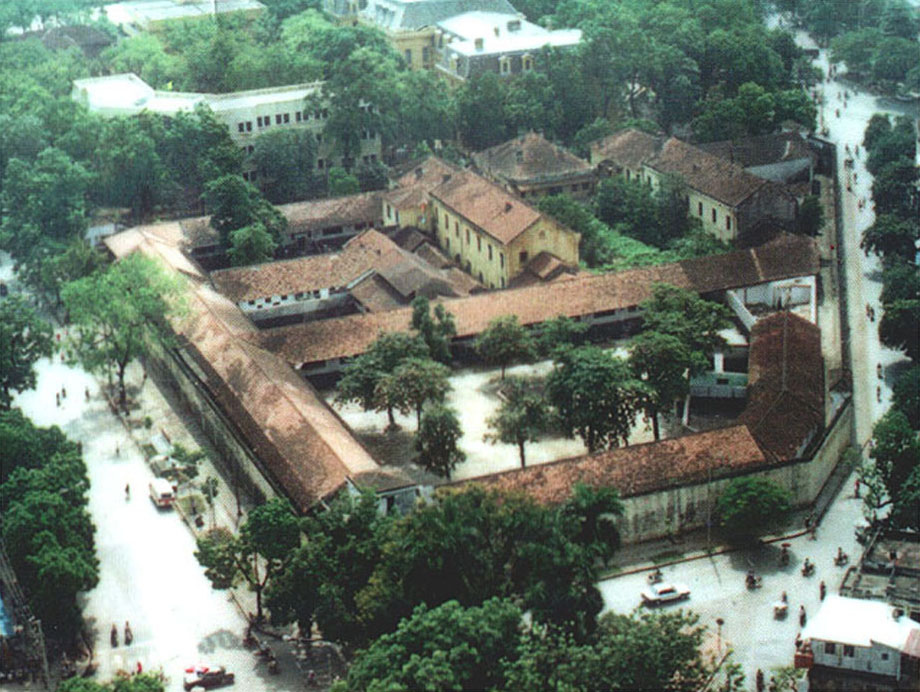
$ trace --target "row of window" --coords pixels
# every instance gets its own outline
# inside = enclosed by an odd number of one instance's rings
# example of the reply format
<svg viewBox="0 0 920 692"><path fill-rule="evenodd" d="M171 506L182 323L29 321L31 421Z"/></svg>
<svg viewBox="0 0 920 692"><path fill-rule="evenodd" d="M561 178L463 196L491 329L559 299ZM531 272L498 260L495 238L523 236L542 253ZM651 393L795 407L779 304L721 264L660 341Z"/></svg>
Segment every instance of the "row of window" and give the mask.
<svg viewBox="0 0 920 692"><path fill-rule="evenodd" d="M712 223L717 223L718 219L718 214L717 210L714 206L711 210L711 215ZM726 230L731 230L732 227L731 216L726 214L725 219L725 224ZM699 217L703 217L703 203L698 201L698 207L697 211Z"/></svg>
<svg viewBox="0 0 920 692"><path fill-rule="evenodd" d="M311 119L318 120L326 120L329 116L329 110L324 108L313 111L296 111L294 114L294 122L305 122ZM256 128L266 128L272 125L272 115L266 115L256 117ZM291 121L291 113L280 113L274 115L274 123L277 125L289 124ZM253 132L253 121L242 121L238 123L238 133Z"/></svg>
<svg viewBox="0 0 920 692"><path fill-rule="evenodd" d="M554 186L544 191L542 190L534 190L529 193L531 197L539 197L544 194L551 195L557 195L561 194L565 191L563 186ZM571 192L577 192L581 190L587 191L591 189L591 182L583 182L585 183L571 185ZM520 194L521 198L526 198L528 193L525 191L521 191Z"/></svg>
<svg viewBox="0 0 920 692"><path fill-rule="evenodd" d="M511 73L511 56L502 56L500 59L500 72L503 76ZM533 57L528 54L521 57L521 66L523 72L530 72L533 68Z"/></svg>

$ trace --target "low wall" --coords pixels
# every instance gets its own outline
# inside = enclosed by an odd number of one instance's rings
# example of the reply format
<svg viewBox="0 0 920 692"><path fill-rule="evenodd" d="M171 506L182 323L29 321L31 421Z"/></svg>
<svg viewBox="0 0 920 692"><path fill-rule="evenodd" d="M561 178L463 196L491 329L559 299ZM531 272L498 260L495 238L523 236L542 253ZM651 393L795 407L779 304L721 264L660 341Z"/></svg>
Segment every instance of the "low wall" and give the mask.
<svg viewBox="0 0 920 692"><path fill-rule="evenodd" d="M679 486L647 494L623 498L624 512L617 522L622 542L628 544L674 536L686 531L706 528L708 518L715 525L715 503L728 484L736 478L747 476L761 477L773 481L791 493L794 507L805 507L813 503L833 472L850 442L853 423L853 406L850 399L841 408L821 439L814 454L809 458L762 467L752 472L716 477L707 483Z"/></svg>

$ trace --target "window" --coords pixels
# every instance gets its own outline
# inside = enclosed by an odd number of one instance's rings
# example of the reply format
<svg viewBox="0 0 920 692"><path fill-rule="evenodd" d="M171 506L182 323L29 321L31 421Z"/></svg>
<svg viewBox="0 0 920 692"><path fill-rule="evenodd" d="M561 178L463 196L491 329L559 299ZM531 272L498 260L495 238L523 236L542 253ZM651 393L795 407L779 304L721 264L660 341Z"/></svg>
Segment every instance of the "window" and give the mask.
<svg viewBox="0 0 920 692"><path fill-rule="evenodd" d="M573 192L577 192L579 189L579 185L577 184L573 184L571 187L571 188Z"/></svg>
<svg viewBox="0 0 920 692"><path fill-rule="evenodd" d="M471 235L470 230L468 227L466 230L466 243L469 245L471 242Z"/></svg>
<svg viewBox="0 0 920 692"><path fill-rule="evenodd" d="M845 644L843 647L843 656L848 657L855 657L855 650L854 646Z"/></svg>
<svg viewBox="0 0 920 692"><path fill-rule="evenodd" d="M698 216L702 217L703 215L703 207L702 202L698 202Z"/></svg>
<svg viewBox="0 0 920 692"><path fill-rule="evenodd" d="M504 268L505 264L505 260L504 255L503 253L499 253L500 265L501 268Z"/></svg>
<svg viewBox="0 0 920 692"><path fill-rule="evenodd" d="M489 243L487 253L488 251L488 257L489 261L492 261L493 257L493 249L491 245Z"/></svg>
<svg viewBox="0 0 920 692"><path fill-rule="evenodd" d="M282 115L280 114L276 114L275 116L275 120L276 124L281 124L282 122Z"/></svg>
<svg viewBox="0 0 920 692"><path fill-rule="evenodd" d="M477 251L481 253L482 249L482 245L481 238L480 236L477 236Z"/></svg>
<svg viewBox="0 0 920 692"><path fill-rule="evenodd" d="M270 127L271 123L271 117L269 116L263 116L263 127Z"/></svg>
<svg viewBox="0 0 920 692"><path fill-rule="evenodd" d="M519 255L519 263L522 265L526 263L528 259L528 252L524 251L522 251Z"/></svg>
<svg viewBox="0 0 920 692"><path fill-rule="evenodd" d="M479 282L483 284L484 280L482 272L479 272L478 277Z"/></svg>
<svg viewBox="0 0 920 692"><path fill-rule="evenodd" d="M562 194L563 190L560 186L554 186L549 188L548 194L551 195L557 195Z"/></svg>
<svg viewBox="0 0 920 692"><path fill-rule="evenodd" d="M404 54L405 62L409 65L411 65L412 61L412 53L411 49L405 49Z"/></svg>
<svg viewBox="0 0 920 692"><path fill-rule="evenodd" d="M510 58L506 57L502 57L500 60L500 71L502 75L510 74L511 70L511 65Z"/></svg>
<svg viewBox="0 0 920 692"><path fill-rule="evenodd" d="M245 126L244 122L239 122L238 125L238 131L240 132L244 132L245 130Z"/></svg>
<svg viewBox="0 0 920 692"><path fill-rule="evenodd" d="M257 119L257 126L261 128L263 125L261 116L258 116Z"/></svg>
<svg viewBox="0 0 920 692"><path fill-rule="evenodd" d="M836 644L832 642L825 642L824 646L824 650L825 654L831 655L835 654L836 650Z"/></svg>
<svg viewBox="0 0 920 692"><path fill-rule="evenodd" d="M295 121L297 122L301 122L302 120L302 112L298 110L295 114Z"/></svg>
<svg viewBox="0 0 920 692"><path fill-rule="evenodd" d="M717 211L714 207L711 213L712 221L714 224L717 220Z"/></svg>
<svg viewBox="0 0 920 692"><path fill-rule="evenodd" d="M445 228L449 228L449 216L446 214L445 213L444 220Z"/></svg>
<svg viewBox="0 0 920 692"><path fill-rule="evenodd" d="M726 230L731 230L731 218L730 216L726 216Z"/></svg>
<svg viewBox="0 0 920 692"><path fill-rule="evenodd" d="M533 70L533 60L532 56L528 55L524 55L522 58L522 71L526 72Z"/></svg>
<svg viewBox="0 0 920 692"><path fill-rule="evenodd" d="M318 158L316 162L316 166L318 170L323 170L325 166L325 162L323 158Z"/></svg>
<svg viewBox="0 0 920 692"><path fill-rule="evenodd" d="M500 281L501 288L505 288L505 278L501 276Z"/></svg>
<svg viewBox="0 0 920 692"><path fill-rule="evenodd" d="M581 184L581 189L584 190L590 190L591 186L591 183L587 182Z"/></svg>
<svg viewBox="0 0 920 692"><path fill-rule="evenodd" d="M881 652L881 660L885 661L889 660L889 655L887 652L883 652L882 654Z"/></svg>

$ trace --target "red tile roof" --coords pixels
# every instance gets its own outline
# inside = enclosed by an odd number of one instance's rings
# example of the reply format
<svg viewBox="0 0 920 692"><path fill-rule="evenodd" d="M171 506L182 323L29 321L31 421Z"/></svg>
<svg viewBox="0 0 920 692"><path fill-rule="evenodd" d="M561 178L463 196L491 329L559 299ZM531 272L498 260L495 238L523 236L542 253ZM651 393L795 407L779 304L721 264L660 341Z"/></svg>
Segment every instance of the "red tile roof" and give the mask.
<svg viewBox="0 0 920 692"><path fill-rule="evenodd" d="M784 278L816 274L819 269L817 252L813 240L802 236L783 236L772 243L758 248L664 265L610 274L578 276L570 280L474 295L444 302L445 306L455 317L458 337L472 336L480 333L492 319L505 315L516 315L522 324L536 324L561 314L576 317L635 306L650 297L653 283L662 282L704 293L753 285ZM381 332L408 330L411 318L411 309L405 308L383 313L356 315L264 330L257 337L266 348L296 365L362 354Z"/></svg>
<svg viewBox="0 0 920 692"><path fill-rule="evenodd" d="M555 461L480 477L456 484L473 483L504 492L524 492L542 504L553 505L560 504L570 498L574 485L579 482L592 487L612 487L617 489L622 497L630 497L690 484L703 483L709 478L718 478L765 465L768 461L745 426L734 426L686 436L611 450L595 454Z"/></svg>
<svg viewBox="0 0 920 692"><path fill-rule="evenodd" d="M531 132L472 155L472 159L477 169L487 176L519 184L524 184L562 179L589 174L593 171L591 165L563 148L548 141L540 134Z"/></svg>
<svg viewBox="0 0 920 692"><path fill-rule="evenodd" d="M279 205L278 208L288 221L288 234L293 236L324 228L362 223L378 226L382 226L382 193L375 191L334 198Z"/></svg>
<svg viewBox="0 0 920 692"><path fill-rule="evenodd" d="M813 155L803 135L794 130L735 140L726 140L701 144L697 147L707 152L745 167L753 167L788 161L813 158Z"/></svg>
<svg viewBox="0 0 920 692"><path fill-rule="evenodd" d="M738 205L767 183L766 180L746 172L741 166L704 151L697 147L672 137L663 146L658 154L646 161L647 165L661 173L679 175L690 188L732 207Z"/></svg>
<svg viewBox="0 0 920 692"><path fill-rule="evenodd" d="M541 218L540 212L517 198L499 186L470 171L461 171L452 175L431 191L431 196L440 201L452 210L503 244L508 244L533 225Z"/></svg>
<svg viewBox="0 0 920 692"><path fill-rule="evenodd" d="M345 286L372 269L380 270L398 263L404 260L404 254L397 245L384 235L375 230L368 230L349 240L339 252L215 271L211 273L211 277L219 292L235 302L245 301L328 288Z"/></svg>
<svg viewBox="0 0 920 692"><path fill-rule="evenodd" d="M618 165L634 169L638 168L659 151L664 141L662 137L653 135L631 128L627 128L596 141L590 144L592 161L609 160Z"/></svg>
<svg viewBox="0 0 920 692"><path fill-rule="evenodd" d="M764 450L779 460L789 460L799 457L803 447L824 426L824 371L819 327L791 312L780 312L758 320L752 329L749 364L748 403L738 421L747 425Z"/></svg>

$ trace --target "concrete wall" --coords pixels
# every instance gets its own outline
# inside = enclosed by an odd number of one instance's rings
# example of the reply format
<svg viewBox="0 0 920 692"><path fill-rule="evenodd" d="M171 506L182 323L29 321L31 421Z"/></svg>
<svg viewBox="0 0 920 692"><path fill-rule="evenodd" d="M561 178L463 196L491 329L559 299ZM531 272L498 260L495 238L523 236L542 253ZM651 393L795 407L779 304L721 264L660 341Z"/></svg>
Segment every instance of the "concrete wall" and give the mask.
<svg viewBox="0 0 920 692"><path fill-rule="evenodd" d="M679 486L643 495L624 498L624 514L618 521L622 542L628 544L661 538L687 531L705 528L708 515L715 526L715 503L732 479L749 474L738 474L731 476L715 478L708 483ZM794 507L803 507L813 503L830 476L850 442L853 422L853 408L849 401L828 428L819 446L811 458L761 468L748 475L770 479L792 493Z"/></svg>
<svg viewBox="0 0 920 692"><path fill-rule="evenodd" d="M900 674L900 651L876 642L870 647L850 646L845 649L844 644L813 639L812 646L815 664L843 670L849 670L867 672L897 678ZM827 644L832 644L832 650L828 649ZM863 689L874 689L867 687Z"/></svg>
<svg viewBox="0 0 920 692"><path fill-rule="evenodd" d="M541 252L546 251L555 255L567 264L577 266L579 258L579 245L580 235L564 227L548 217L542 216L538 221L510 243L509 248L509 263L512 278L523 271L525 265ZM527 253L526 260L522 261L523 252Z"/></svg>

